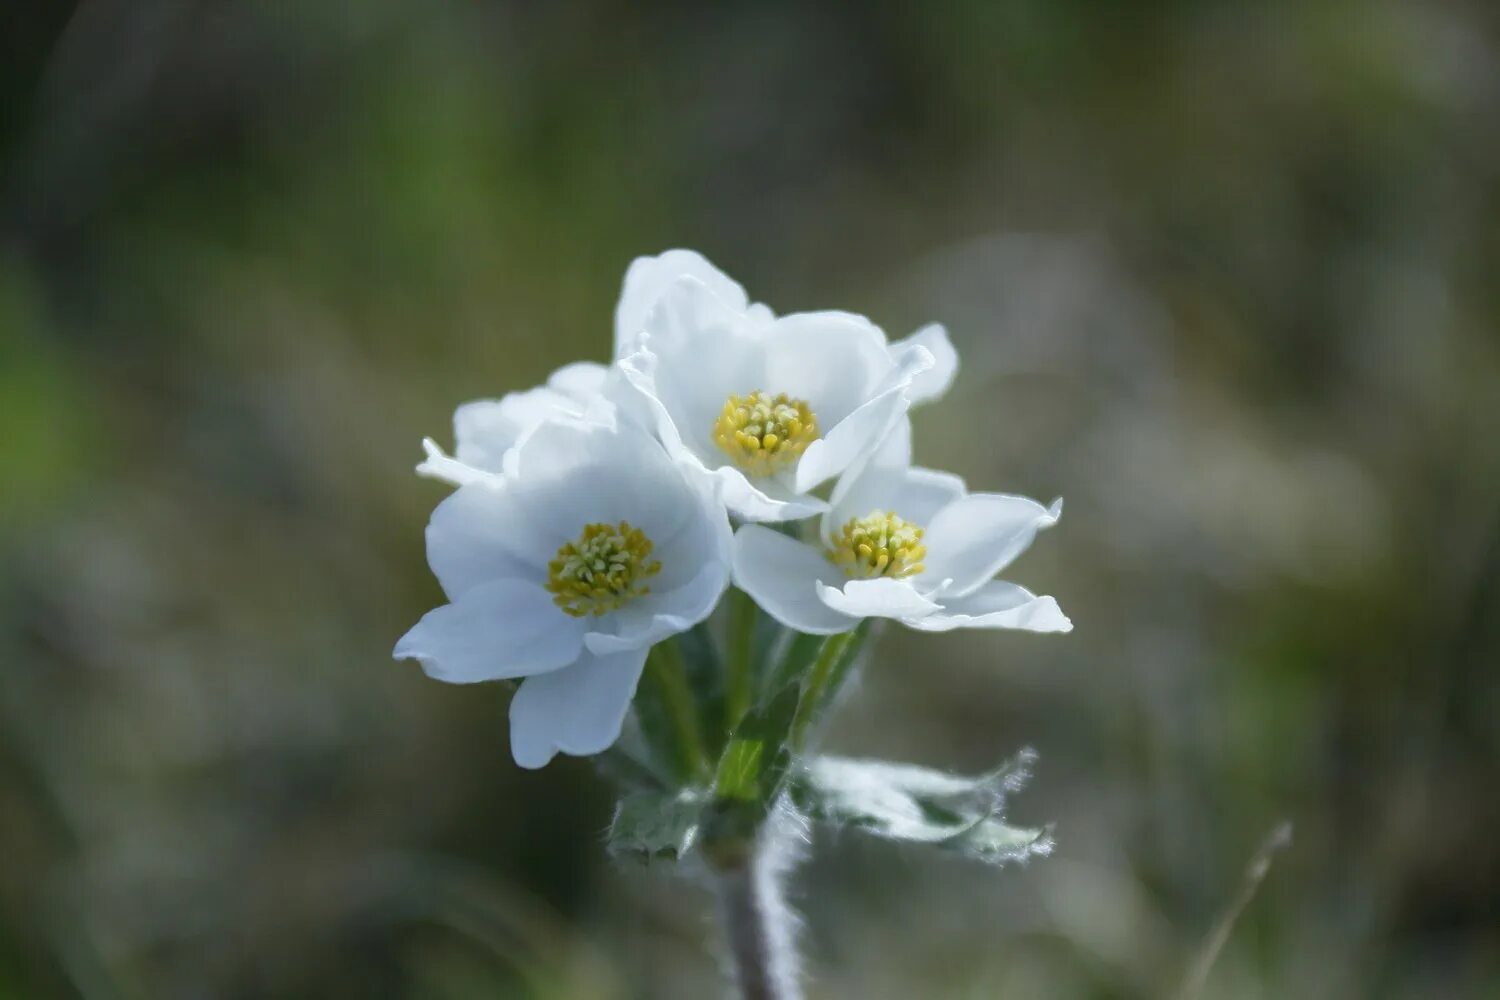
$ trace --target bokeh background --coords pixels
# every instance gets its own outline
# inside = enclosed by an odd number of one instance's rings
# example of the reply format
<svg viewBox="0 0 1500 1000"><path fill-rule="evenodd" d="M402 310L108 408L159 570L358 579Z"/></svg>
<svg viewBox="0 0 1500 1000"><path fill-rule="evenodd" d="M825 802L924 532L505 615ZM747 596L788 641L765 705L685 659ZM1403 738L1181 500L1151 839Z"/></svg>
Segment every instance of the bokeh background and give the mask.
<svg viewBox="0 0 1500 1000"><path fill-rule="evenodd" d="M720 960L707 894L664 869L617 868L601 850L612 799L587 761L524 774L509 762L503 690L446 687L389 658L394 639L441 595L425 566L421 528L444 490L411 474L423 434L446 439L453 404L531 385L569 359L607 359L612 305L627 261L677 244L699 248L778 310L848 307L900 335L931 319L947 323L965 364L948 400L915 416L920 454L984 487L1068 500L1067 514L1011 574L1060 600L1079 626L1071 636L890 634L828 739L839 750L975 771L1030 743L1042 762L1013 819L1056 823L1057 854L1025 869L992 870L847 836L819 839L798 893L814 997L1170 997L1276 822L1296 829L1212 970L1208 997L1476 998L1500 994L1500 77L1496 7L1484 0L1105 3L1041 0L888 6L101 0L79 4L8 0L0 35L0 998L370 997L687 998L716 995Z"/></svg>

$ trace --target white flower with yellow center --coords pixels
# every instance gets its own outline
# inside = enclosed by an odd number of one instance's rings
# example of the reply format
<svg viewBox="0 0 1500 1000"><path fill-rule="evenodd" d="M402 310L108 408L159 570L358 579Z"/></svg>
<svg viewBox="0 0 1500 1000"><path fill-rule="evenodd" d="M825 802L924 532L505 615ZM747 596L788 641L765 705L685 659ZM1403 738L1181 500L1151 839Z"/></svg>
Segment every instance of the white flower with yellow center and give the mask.
<svg viewBox="0 0 1500 1000"><path fill-rule="evenodd" d="M1009 628L1043 632L1069 632L1071 624L1052 597L1037 596L1019 585L992 579L1028 547L1038 531L1055 524L1061 512L1061 500L1049 508L1022 497L967 492L961 478L916 466L889 459L908 448L899 431L878 457L848 483L822 519L817 540L804 542L759 524L743 525L734 540L734 582L780 623L803 633L828 634L846 631L868 617L894 618L915 629L938 632L963 627Z"/></svg>
<svg viewBox="0 0 1500 1000"><path fill-rule="evenodd" d="M810 516L828 507L812 491L826 481L862 464L904 417L936 360L929 343L945 349L947 338L926 332L895 346L865 317L839 312L804 313L772 318L766 308L747 304L742 290L727 279L709 281L687 272L665 285L641 320L641 332L624 342L620 370L646 401L650 422L675 458L716 482L722 498L733 514L751 521L784 521ZM623 303L636 303L628 281Z"/></svg>
<svg viewBox="0 0 1500 1000"><path fill-rule="evenodd" d="M422 441L427 457L416 469L420 474L459 486L503 471L505 455L528 429L544 420L559 416L577 417L614 408L626 418L652 424L649 407L624 385L618 369L591 362L576 362L557 369L543 386L459 405L453 416L455 451L450 457L431 437ZM653 310L681 278L696 280L740 317L740 326L747 332L764 333L775 325L775 315L766 305L750 302L743 288L693 250L673 249L656 256L639 257L628 267L615 314L614 359L626 358L637 350ZM934 324L885 348L895 361L907 357L912 347L921 346L934 357L934 366L914 376L906 393L913 404L937 398L947 390L957 368L957 357L942 327ZM804 421L801 432L806 442L776 438L782 457L752 456L747 465L764 478L803 450L820 428ZM742 397L757 402L763 396L773 407L776 396L751 392ZM743 424L735 429L747 434L745 442L730 447L738 453L748 445L748 430ZM779 434L772 424L758 436L762 446L766 433ZM829 428L826 413L822 429Z"/></svg>
<svg viewBox="0 0 1500 1000"><path fill-rule="evenodd" d="M727 585L731 536L725 511L704 483L683 473L652 435L606 413L590 419L554 418L529 427L507 455L503 475L487 475L463 485L436 508L427 531L428 559L450 602L430 612L396 644L395 657L418 659L429 676L455 683L526 677L510 706L513 757L524 767L542 767L558 752L584 756L605 750L617 739L650 646L707 618Z"/></svg>

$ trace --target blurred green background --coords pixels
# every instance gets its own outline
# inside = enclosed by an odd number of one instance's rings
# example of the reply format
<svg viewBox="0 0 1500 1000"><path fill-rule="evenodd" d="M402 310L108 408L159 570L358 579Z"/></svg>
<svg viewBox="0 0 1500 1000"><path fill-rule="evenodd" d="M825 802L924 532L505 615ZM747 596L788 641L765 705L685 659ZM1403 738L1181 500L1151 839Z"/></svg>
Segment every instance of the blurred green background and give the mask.
<svg viewBox="0 0 1500 1000"><path fill-rule="evenodd" d="M1297 830L1215 966L1206 995L1229 998L1500 997L1500 103L1500 15L1487 0L1109 3L1045 0L889 6L556 4L343 0L327 3L9 0L0 26L0 997L698 997L716 995L720 959L707 894L665 871L612 867L601 849L610 791L581 760L526 774L509 762L503 691L438 685L388 655L395 638L441 596L425 565L421 528L444 489L411 474L425 433L445 441L454 404L528 386L573 358L607 359L612 305L629 259L679 244L699 249L780 311L837 306L867 313L896 337L931 319L947 323L965 364L949 399L916 415L918 453L984 488L1068 498L1067 514L1010 575L1057 598L1079 626L1071 636L890 633L828 740L837 749L975 771L1030 743L1042 762L1013 819L1057 823L1057 855L1024 869L995 871L846 836L819 839L798 893L814 997L1170 997L1268 829L1287 818Z"/></svg>

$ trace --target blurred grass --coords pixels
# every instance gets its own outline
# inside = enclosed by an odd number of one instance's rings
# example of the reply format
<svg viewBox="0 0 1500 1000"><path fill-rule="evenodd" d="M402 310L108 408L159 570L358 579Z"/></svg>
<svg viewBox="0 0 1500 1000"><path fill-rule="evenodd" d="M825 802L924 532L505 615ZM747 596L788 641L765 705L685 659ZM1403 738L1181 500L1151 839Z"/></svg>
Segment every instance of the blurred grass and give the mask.
<svg viewBox="0 0 1500 1000"><path fill-rule="evenodd" d="M608 356L612 302L629 258L679 243L701 249L779 309L851 307L900 334L932 318L947 323L966 363L949 401L917 416L918 450L981 487L1068 498L1067 515L1013 574L1057 596L1080 627L1068 639L892 633L833 737L840 750L972 770L1028 742L1043 759L1016 819L1058 822L1058 856L1023 872L990 873L845 837L819 845L803 901L816 995L1154 997L1174 991L1266 828L1286 816L1299 832L1236 929L1209 982L1209 997L1486 997L1500 988L1496 661L1500 661L1500 296L1493 278L1500 228L1500 87L1493 8L1480 2L964 3L925 8L339 3L312 6L111 1L13 5L0 36L0 879L0 996L706 996L719 981L706 901L684 882L606 866L600 844L609 794L580 761L525 775L508 762L502 693L442 687L388 658L393 639L439 596L422 559L421 524L442 492L410 475L422 434L444 435L454 403L530 385L567 360ZM458 911L412 909L411 899L443 899L454 877L467 895ZM414 896L371 888L401 876Z"/></svg>

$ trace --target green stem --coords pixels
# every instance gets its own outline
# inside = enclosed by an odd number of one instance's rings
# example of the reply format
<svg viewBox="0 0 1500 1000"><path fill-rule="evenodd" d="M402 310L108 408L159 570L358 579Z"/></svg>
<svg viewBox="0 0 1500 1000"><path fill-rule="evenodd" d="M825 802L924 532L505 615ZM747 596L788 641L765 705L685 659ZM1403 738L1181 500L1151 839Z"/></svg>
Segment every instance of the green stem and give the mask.
<svg viewBox="0 0 1500 1000"><path fill-rule="evenodd" d="M647 668L659 686L691 779L701 780L708 779L710 770L696 711L694 697L689 684L681 652L674 639L667 639L654 646L649 652Z"/></svg>
<svg viewBox="0 0 1500 1000"><path fill-rule="evenodd" d="M728 594L729 606L726 698L725 706L726 731L732 733L751 706L754 694L753 641L757 610L754 600L742 590L732 587Z"/></svg>
<svg viewBox="0 0 1500 1000"><path fill-rule="evenodd" d="M830 681L849 648L859 634L859 630L852 629L846 632L834 634L825 639L804 681L790 730L790 745L794 751L800 751L804 744L808 730L825 698Z"/></svg>

